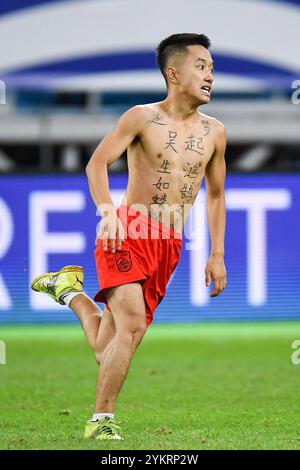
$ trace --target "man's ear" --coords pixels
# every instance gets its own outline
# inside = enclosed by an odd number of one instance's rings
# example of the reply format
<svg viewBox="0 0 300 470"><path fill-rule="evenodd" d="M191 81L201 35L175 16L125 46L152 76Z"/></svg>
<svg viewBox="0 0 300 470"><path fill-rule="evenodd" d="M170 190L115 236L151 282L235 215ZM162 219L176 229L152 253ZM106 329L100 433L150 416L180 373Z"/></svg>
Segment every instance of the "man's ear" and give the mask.
<svg viewBox="0 0 300 470"><path fill-rule="evenodd" d="M169 82L174 84L178 83L178 78L177 73L174 67L169 66L166 70L166 74Z"/></svg>

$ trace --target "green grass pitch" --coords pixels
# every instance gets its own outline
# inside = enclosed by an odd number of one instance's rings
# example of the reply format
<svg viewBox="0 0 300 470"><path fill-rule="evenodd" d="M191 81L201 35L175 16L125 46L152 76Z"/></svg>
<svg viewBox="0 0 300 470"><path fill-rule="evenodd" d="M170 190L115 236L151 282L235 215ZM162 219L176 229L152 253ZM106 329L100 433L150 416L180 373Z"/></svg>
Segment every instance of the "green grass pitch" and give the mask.
<svg viewBox="0 0 300 470"><path fill-rule="evenodd" d="M96 363L79 326L46 326L0 327L0 340L5 341L7 350L7 365L0 365L0 395L1 417L0 449L9 449L178 449L300 449L299 409L300 367L291 364L292 341L300 338L299 323L267 323L261 324L240 324L152 325L136 354L118 403L116 416L122 423L124 442L103 442L82 440L85 422L92 415L97 371Z"/></svg>

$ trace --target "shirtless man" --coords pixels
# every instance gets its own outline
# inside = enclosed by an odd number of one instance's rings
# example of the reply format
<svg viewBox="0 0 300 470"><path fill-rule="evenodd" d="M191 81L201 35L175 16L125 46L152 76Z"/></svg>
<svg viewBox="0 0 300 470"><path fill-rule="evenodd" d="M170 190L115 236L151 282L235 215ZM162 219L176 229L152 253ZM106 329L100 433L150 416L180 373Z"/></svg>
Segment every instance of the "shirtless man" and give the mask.
<svg viewBox="0 0 300 470"><path fill-rule="evenodd" d="M226 141L224 126L219 121L198 111L200 105L209 103L213 79L213 62L209 51L210 41L204 34L175 34L163 40L158 46L157 55L158 64L167 84L167 98L161 102L134 107L121 116L114 130L102 140L89 161L86 169L91 195L102 216L95 252L97 271L101 288L94 300L106 303L103 314L97 305L82 291L83 269L75 266L66 266L56 273L43 274L33 281L32 288L40 292L45 292L58 302L70 306L80 320L87 339L94 351L97 362L101 364L97 386L95 414L86 426L84 437L98 439L121 439L119 428L113 418L116 402L134 354L152 320L155 309L164 296L167 283L179 260L183 224L205 176L207 195L206 201L211 242L211 251L205 270L207 288L213 280L212 297L218 296L226 286L226 272L224 262L225 204L224 194L225 164L224 156ZM129 174L127 190L120 208L116 210L109 192L108 167L128 149L128 164Z"/></svg>

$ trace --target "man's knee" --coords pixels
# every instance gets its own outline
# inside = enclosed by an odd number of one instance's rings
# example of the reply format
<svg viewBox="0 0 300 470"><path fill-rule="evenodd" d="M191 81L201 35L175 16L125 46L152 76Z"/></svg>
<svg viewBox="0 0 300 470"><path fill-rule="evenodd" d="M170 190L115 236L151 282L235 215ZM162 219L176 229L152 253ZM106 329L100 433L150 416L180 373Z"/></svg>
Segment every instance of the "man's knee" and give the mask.
<svg viewBox="0 0 300 470"><path fill-rule="evenodd" d="M139 345L147 330L146 320L140 315L135 314L132 312L127 321L123 323L122 327L119 332L120 336L130 341L135 348Z"/></svg>
<svg viewBox="0 0 300 470"><path fill-rule="evenodd" d="M134 339L134 341L138 342L142 339L145 334L147 330L146 320L142 319L139 319L138 321L134 323L130 331Z"/></svg>
<svg viewBox="0 0 300 470"><path fill-rule="evenodd" d="M113 339L116 341L126 342L135 350L138 346L146 333L147 329L146 319L141 318L141 316L132 315L128 321L124 323ZM106 347L100 349L96 346L94 350L95 358L98 365L101 366L104 360L106 351Z"/></svg>
<svg viewBox="0 0 300 470"><path fill-rule="evenodd" d="M147 330L146 318L145 305L135 304L131 304L127 301L125 301L122 306L121 316L119 326L120 326L119 331L124 332L125 335L129 335L134 343L139 343L145 334Z"/></svg>
<svg viewBox="0 0 300 470"><path fill-rule="evenodd" d="M147 330L146 315L143 294L140 286L135 285L133 290L128 291L128 285L123 286L125 288L120 288L110 300L111 301L110 306L114 315L117 335L123 338L123 340L127 339L131 341L134 345L138 345L145 334Z"/></svg>

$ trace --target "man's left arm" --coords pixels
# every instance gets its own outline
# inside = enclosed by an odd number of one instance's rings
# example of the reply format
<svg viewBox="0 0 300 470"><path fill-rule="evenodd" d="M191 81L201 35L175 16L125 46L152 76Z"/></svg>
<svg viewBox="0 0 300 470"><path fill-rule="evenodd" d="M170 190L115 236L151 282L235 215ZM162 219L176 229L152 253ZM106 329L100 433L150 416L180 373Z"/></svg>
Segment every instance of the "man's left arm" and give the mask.
<svg viewBox="0 0 300 470"><path fill-rule="evenodd" d="M226 220L225 197L224 191L226 171L225 157L226 141L226 132L224 126L218 122L216 128L215 149L214 153L205 170L206 198L206 204L211 243L211 252L205 270L205 278L206 286L209 287L212 279L213 281L213 290L210 295L214 297L218 296L224 289L226 285L226 270L224 262L224 249L225 227Z"/></svg>

